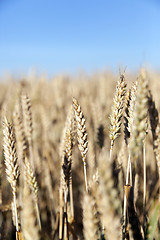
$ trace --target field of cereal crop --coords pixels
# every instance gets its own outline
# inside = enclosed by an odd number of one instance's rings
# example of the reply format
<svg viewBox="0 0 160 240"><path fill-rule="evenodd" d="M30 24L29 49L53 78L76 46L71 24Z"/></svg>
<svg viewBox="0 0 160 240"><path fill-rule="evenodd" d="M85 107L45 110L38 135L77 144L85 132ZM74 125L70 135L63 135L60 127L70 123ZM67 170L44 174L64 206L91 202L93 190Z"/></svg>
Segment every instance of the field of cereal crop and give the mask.
<svg viewBox="0 0 160 240"><path fill-rule="evenodd" d="M0 171L0 239L38 240L61 239L83 239L87 240L100 239L139 239L156 240L160 239L160 124L159 120L160 104L159 98L160 86L160 74L141 69L134 74L122 73L116 75L110 72L97 73L89 76L84 74L75 76L60 75L49 81L43 76L18 79L11 78L10 80L0 82L0 150L1 154Z"/></svg>

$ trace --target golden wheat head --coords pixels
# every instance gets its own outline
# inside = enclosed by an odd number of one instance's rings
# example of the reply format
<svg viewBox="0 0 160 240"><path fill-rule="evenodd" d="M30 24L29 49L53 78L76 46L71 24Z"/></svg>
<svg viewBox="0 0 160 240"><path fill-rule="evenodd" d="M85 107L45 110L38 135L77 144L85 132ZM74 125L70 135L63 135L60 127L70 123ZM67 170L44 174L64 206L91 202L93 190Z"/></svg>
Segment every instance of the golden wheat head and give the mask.
<svg viewBox="0 0 160 240"><path fill-rule="evenodd" d="M17 155L15 145L15 139L12 126L8 121L6 117L5 117L3 121L3 130L4 140L3 147L4 151L5 163L6 169L7 179L11 186L14 193L16 193L16 185L19 174L19 171L17 161Z"/></svg>

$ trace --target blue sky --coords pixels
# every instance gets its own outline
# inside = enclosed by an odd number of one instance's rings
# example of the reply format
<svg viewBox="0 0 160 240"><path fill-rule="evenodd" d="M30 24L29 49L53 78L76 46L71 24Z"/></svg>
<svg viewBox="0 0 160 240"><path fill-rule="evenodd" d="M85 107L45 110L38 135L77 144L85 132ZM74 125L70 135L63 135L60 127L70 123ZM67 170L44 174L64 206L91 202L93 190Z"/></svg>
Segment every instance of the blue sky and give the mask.
<svg viewBox="0 0 160 240"><path fill-rule="evenodd" d="M80 69L84 69L88 72L109 68L115 70L122 66L127 66L128 69L133 70L138 69L145 64L150 66L156 69L160 69L160 4L158 0L61 0L0 0L0 74L8 70L12 73L27 72L33 67L39 72L45 72L52 74L63 72L74 73Z"/></svg>

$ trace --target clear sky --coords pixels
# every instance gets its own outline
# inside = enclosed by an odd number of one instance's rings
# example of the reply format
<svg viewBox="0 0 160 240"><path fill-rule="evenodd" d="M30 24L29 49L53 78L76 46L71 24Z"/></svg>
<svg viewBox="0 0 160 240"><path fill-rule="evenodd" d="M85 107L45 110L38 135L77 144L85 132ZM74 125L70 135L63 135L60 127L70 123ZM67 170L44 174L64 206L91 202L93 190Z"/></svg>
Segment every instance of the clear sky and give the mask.
<svg viewBox="0 0 160 240"><path fill-rule="evenodd" d="M115 70L122 66L127 66L129 70L138 69L143 65L146 64L160 70L160 0L55 0L0 0L0 74L7 70L12 73L27 72L34 66L40 73L45 71L51 74L63 72L73 73L80 69L83 69L89 72L108 68Z"/></svg>

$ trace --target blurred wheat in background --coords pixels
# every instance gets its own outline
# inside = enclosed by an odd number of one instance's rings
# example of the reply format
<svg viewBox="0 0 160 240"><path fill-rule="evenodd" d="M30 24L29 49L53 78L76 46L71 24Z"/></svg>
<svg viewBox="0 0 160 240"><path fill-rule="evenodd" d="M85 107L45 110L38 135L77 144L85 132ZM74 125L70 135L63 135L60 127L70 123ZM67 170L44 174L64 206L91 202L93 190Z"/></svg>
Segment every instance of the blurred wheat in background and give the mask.
<svg viewBox="0 0 160 240"><path fill-rule="evenodd" d="M50 81L44 77L19 79L19 81L12 80L0 83L0 113L1 125L0 132L1 136L0 147L1 154L0 171L0 239L42 240L57 239L84 239L88 240L113 239L139 239L156 240L160 239L160 129L159 117L160 107L159 97L160 87L160 75L155 72L146 72L143 68L141 71L131 75L124 73L117 76L109 72L90 75L90 77L84 75L83 81L80 76L75 79L70 76L59 76Z"/></svg>

